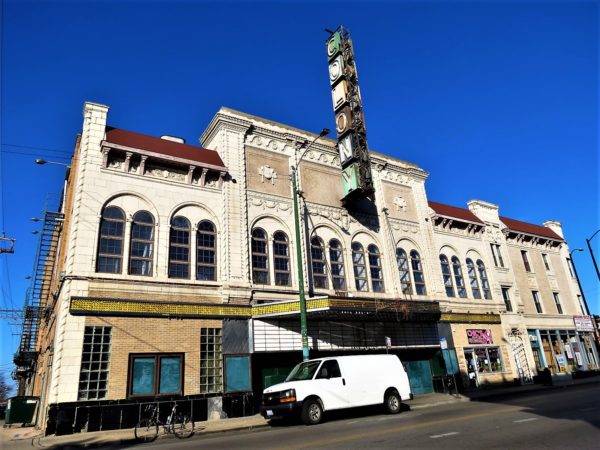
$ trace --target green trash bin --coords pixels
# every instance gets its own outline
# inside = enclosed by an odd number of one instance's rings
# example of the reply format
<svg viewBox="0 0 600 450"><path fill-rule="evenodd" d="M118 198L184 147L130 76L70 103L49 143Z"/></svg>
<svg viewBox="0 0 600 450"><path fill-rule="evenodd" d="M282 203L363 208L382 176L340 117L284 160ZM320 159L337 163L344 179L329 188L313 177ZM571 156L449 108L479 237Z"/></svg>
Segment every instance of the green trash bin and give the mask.
<svg viewBox="0 0 600 450"><path fill-rule="evenodd" d="M39 397L31 396L16 396L8 399L5 420L5 425L19 424L26 425L33 424L34 417L37 410L37 406L39 401Z"/></svg>

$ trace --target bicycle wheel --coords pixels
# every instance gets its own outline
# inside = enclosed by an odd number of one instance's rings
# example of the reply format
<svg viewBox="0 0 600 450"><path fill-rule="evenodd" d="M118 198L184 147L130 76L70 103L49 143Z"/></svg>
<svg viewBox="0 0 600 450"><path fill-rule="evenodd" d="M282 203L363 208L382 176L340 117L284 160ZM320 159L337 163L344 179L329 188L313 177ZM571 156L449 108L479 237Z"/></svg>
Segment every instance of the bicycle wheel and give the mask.
<svg viewBox="0 0 600 450"><path fill-rule="evenodd" d="M147 419L143 419L137 423L134 430L136 439L141 442L152 442L157 438L158 434L158 424L152 420Z"/></svg>
<svg viewBox="0 0 600 450"><path fill-rule="evenodd" d="M173 432L175 436L181 439L191 437L194 433L194 422L190 420L189 416L185 414L177 414L174 419L172 426Z"/></svg>

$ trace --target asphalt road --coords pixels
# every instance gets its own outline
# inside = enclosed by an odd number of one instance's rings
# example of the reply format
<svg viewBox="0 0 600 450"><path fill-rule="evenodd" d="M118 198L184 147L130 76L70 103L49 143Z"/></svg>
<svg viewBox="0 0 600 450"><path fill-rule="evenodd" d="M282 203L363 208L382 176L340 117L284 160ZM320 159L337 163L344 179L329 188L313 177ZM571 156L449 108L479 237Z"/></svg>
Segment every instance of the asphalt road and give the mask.
<svg viewBox="0 0 600 450"><path fill-rule="evenodd" d="M491 401L466 402L412 411L404 411L397 415L386 415L373 410L354 411L343 414L336 414L323 423L315 426L295 425L263 428L255 430L205 435L199 434L187 440L165 438L150 444L136 445L129 448L154 450L172 448L236 449L242 448L291 449L407 448L482 449L600 449L600 384L589 384L580 386L511 397L497 398Z"/></svg>

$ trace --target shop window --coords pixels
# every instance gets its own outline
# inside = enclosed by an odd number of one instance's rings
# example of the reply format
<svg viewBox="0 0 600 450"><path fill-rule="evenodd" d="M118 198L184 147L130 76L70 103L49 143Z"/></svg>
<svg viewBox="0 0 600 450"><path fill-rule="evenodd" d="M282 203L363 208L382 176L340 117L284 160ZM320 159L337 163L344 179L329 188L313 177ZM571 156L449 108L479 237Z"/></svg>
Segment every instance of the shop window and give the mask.
<svg viewBox="0 0 600 450"><path fill-rule="evenodd" d="M353 242L352 245L352 258L356 290L361 291L367 291L368 287L366 267L365 256L363 246L357 242Z"/></svg>
<svg viewBox="0 0 600 450"><path fill-rule="evenodd" d="M328 287L325 253L323 242L319 237L315 236L311 239L311 255L312 269L313 285L315 289L327 289Z"/></svg>
<svg viewBox="0 0 600 450"><path fill-rule="evenodd" d="M169 243L169 261L168 274L169 278L190 279L190 223L188 219L184 217L178 216L171 220Z"/></svg>
<svg viewBox="0 0 600 450"><path fill-rule="evenodd" d="M97 272L110 273L121 273L122 269L123 247L125 228L125 214L119 207L110 206L103 210L100 226L100 231L96 269Z"/></svg>
<svg viewBox="0 0 600 450"><path fill-rule="evenodd" d="M562 306L560 300L559 294L556 292L554 292L553 295L554 299L558 314L563 314L563 311Z"/></svg>
<svg viewBox="0 0 600 450"><path fill-rule="evenodd" d="M403 294L412 295L412 286L408 258L407 254L404 249L400 248L396 248L396 258L399 275L400 279L401 287L401 291Z"/></svg>
<svg viewBox="0 0 600 450"><path fill-rule="evenodd" d="M455 297L455 294L450 267L447 256L443 254L438 258L440 259L441 269L443 277L443 280L447 297Z"/></svg>
<svg viewBox="0 0 600 450"><path fill-rule="evenodd" d="M84 330L84 337L78 394L78 400L97 400L106 398L109 369L109 362L111 346L111 327L95 326L86 326ZM51 361L47 365L51 367Z"/></svg>
<svg viewBox="0 0 600 450"><path fill-rule="evenodd" d="M532 291L532 296L534 303L536 311L536 312L541 314L543 312L542 309L539 297L539 295L538 291Z"/></svg>
<svg viewBox="0 0 600 450"><path fill-rule="evenodd" d="M509 287L501 287L503 299L505 304L506 310L508 312L513 312L513 309L510 297Z"/></svg>
<svg viewBox="0 0 600 450"><path fill-rule="evenodd" d="M486 271L485 266L482 260L477 260L476 265L477 263L477 269L479 273L479 277L483 294L484 299L488 299L488 300L492 298L490 289L489 282Z"/></svg>
<svg viewBox="0 0 600 450"><path fill-rule="evenodd" d="M291 284L289 246L287 235L281 231L276 231L273 236L273 247L274 267L275 285L280 286L290 286Z"/></svg>
<svg viewBox="0 0 600 450"><path fill-rule="evenodd" d="M222 334L220 328L201 328L200 339L200 392L207 393L221 392L223 388L222 341Z"/></svg>
<svg viewBox="0 0 600 450"><path fill-rule="evenodd" d="M527 272L531 272L531 269L528 256L528 252L524 250L521 250L522 262L523 260L524 267Z"/></svg>
<svg viewBox="0 0 600 450"><path fill-rule="evenodd" d="M152 276L153 254L154 226L154 218L148 211L139 211L134 214L131 232L129 268L129 274L137 275Z"/></svg>
<svg viewBox="0 0 600 450"><path fill-rule="evenodd" d="M471 367L474 359L475 361L477 370L479 374L503 372L503 364L499 347L474 347L464 349L465 358Z"/></svg>
<svg viewBox="0 0 600 450"><path fill-rule="evenodd" d="M415 286L415 290L417 295L426 295L426 288L424 275L420 257L419 253L415 250L412 250L410 253L413 276Z"/></svg>
<svg viewBox="0 0 600 450"><path fill-rule="evenodd" d="M456 286L459 297L466 298L467 294L465 285L463 277L461 265L459 260L456 256L452 256L452 264L455 281Z"/></svg>
<svg viewBox="0 0 600 450"><path fill-rule="evenodd" d="M384 292L384 285L382 268L381 263L381 258L379 250L377 246L372 244L367 247L369 262L369 266L371 278L371 281L373 292Z"/></svg>
<svg viewBox="0 0 600 450"><path fill-rule="evenodd" d="M337 291L346 291L346 286L343 253L341 243L337 240L334 239L329 242L329 253L333 287Z"/></svg>
<svg viewBox="0 0 600 450"><path fill-rule="evenodd" d="M209 221L203 221L198 224L197 236L196 240L197 244L197 258L196 279L204 281L216 281L217 277L216 244L216 230L214 224Z"/></svg>
<svg viewBox="0 0 600 450"><path fill-rule="evenodd" d="M470 259L466 259L468 275L473 296L476 299L481 299L481 294L478 283L476 271L473 261Z"/></svg>
<svg viewBox="0 0 600 450"><path fill-rule="evenodd" d="M183 354L164 353L160 354L130 354L129 359L129 397L151 396L170 395L182 395L184 358Z"/></svg>
<svg viewBox="0 0 600 450"><path fill-rule="evenodd" d="M259 228L257 228L252 231L251 247L252 255L252 279L254 284L269 284L268 248L267 243L267 235L265 231Z"/></svg>

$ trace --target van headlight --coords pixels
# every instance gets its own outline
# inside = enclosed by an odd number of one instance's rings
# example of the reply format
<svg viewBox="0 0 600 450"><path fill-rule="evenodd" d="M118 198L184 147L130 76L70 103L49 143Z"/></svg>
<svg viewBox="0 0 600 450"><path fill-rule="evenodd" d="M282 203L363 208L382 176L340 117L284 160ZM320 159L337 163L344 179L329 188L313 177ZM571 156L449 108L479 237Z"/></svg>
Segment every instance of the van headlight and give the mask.
<svg viewBox="0 0 600 450"><path fill-rule="evenodd" d="M281 392L280 399L280 403L296 402L296 394L295 389L288 389L288 390Z"/></svg>

